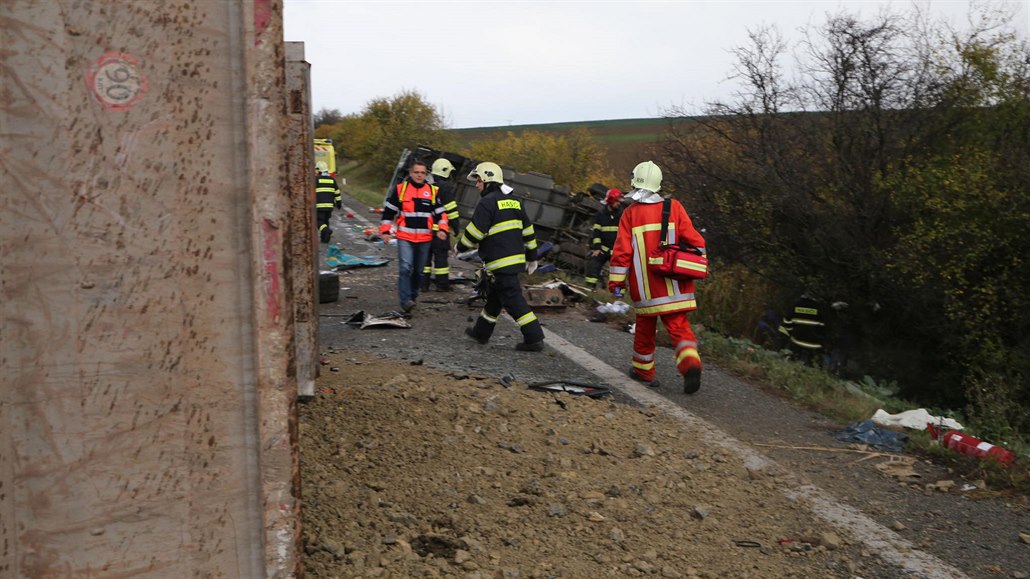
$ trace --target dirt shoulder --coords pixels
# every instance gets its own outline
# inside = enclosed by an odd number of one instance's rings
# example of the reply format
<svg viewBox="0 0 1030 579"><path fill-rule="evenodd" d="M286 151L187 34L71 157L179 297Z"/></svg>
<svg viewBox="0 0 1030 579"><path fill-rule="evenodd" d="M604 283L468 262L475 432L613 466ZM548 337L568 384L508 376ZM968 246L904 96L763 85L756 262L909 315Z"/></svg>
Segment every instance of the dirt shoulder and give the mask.
<svg viewBox="0 0 1030 579"><path fill-rule="evenodd" d="M358 329L343 322L357 311L380 313L396 309L396 270L392 262L384 267L355 269L341 274L341 300L321 306L320 336L326 361L316 397L301 406L301 446L307 570L314 577L392 576L533 577L633 576L870 577L936 576L1019 577L1030 567L1030 548L1018 534L1030 532L1026 497L978 499L979 494L957 491L966 483L926 463L914 461L911 474L901 479L876 467L890 457L854 452L832 438L843 426L809 413L708 366L701 393L687 398L670 386L659 392L674 411L634 399L629 382L581 364L552 344L540 354L513 351L519 331L503 321L490 344L480 347L461 334L479 310L456 302L464 292L424 294L408 329ZM627 366L631 336L613 327L587 322L587 308L537 310L548 331L610 369ZM600 400L528 390L525 384L558 379L613 387L614 396ZM362 214L340 224L333 239L350 254L394 257L396 251L361 241ZM710 442L713 428L773 465L754 469L740 453ZM877 529L856 531L835 521L837 507L853 510ZM659 377L669 385L677 382L670 358L659 351ZM468 264L453 264L454 271L471 274Z"/></svg>

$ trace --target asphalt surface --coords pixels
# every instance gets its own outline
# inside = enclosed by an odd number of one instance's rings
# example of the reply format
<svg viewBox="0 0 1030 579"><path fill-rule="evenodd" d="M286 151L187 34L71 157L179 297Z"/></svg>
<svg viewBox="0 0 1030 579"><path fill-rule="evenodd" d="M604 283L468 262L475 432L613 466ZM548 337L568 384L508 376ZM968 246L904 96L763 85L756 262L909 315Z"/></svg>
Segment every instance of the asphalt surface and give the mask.
<svg viewBox="0 0 1030 579"><path fill-rule="evenodd" d="M503 315L489 344L479 345L462 334L479 313L482 302L464 303L470 296L471 284L455 284L455 291L422 293L408 329L375 327L360 329L346 322L356 314L387 315L399 311L397 296L396 248L366 241L364 231L378 226L379 216L345 195L345 209L334 214L332 243L349 255L391 259L386 266L356 268L340 272L340 300L320 305L320 348L324 351L361 351L449 370L456 376L470 375L510 379L526 384L553 381L583 382L613 389L614 399L631 404L657 404L674 414L709 425L714 433L705 442L727 446L758 468L779 468L798 478L799 500L806 500L842 527L842 534L867 543L870 554L886 560L883 577L1030 577L1030 546L1020 540L1020 533L1030 533L1030 506L1026 497L973 498L975 493L927 491L927 486L942 480L954 480L956 489L970 483L924 461L913 465L919 477L905 482L886 477L873 465L887 458L853 452L832 437L846 426L799 408L782 397L735 378L707 362L700 392L685 396L669 350L660 348L655 361L662 387L653 391L627 378L633 336L614 325L588 322L592 305L535 309L548 334L546 351L536 353L513 350L522 337L514 323ZM476 265L451 260L452 277L473 278ZM322 244L323 270L326 249Z"/></svg>

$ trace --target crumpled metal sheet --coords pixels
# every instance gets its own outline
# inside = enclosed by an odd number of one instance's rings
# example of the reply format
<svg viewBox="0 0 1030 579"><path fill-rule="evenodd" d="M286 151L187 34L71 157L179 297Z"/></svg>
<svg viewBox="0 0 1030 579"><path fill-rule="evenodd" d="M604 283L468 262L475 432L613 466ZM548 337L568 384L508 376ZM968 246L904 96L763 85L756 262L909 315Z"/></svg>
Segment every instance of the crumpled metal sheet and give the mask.
<svg viewBox="0 0 1030 579"><path fill-rule="evenodd" d="M403 314L396 312L388 312L383 314L375 315L368 314L362 310L357 312L350 317L345 323L354 326L358 326L358 329L364 329L370 327L386 327L411 328L411 324L404 318Z"/></svg>

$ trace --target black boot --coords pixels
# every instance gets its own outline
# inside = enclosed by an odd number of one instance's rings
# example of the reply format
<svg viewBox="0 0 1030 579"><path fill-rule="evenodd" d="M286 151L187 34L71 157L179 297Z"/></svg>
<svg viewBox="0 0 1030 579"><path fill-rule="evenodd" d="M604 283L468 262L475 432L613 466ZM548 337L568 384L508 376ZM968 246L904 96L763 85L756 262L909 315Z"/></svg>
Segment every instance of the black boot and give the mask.
<svg viewBox="0 0 1030 579"><path fill-rule="evenodd" d="M531 343L521 342L515 345L515 349L519 351L539 352L543 350L543 340Z"/></svg>
<svg viewBox="0 0 1030 579"><path fill-rule="evenodd" d="M465 330L465 335L473 339L479 343L484 345L488 343L489 338L484 339L480 337L475 334L472 327L467 327Z"/></svg>
<svg viewBox="0 0 1030 579"><path fill-rule="evenodd" d="M698 368L691 368L683 375L684 393L687 394L691 394L695 393L700 389L701 383L701 377L702 371Z"/></svg>

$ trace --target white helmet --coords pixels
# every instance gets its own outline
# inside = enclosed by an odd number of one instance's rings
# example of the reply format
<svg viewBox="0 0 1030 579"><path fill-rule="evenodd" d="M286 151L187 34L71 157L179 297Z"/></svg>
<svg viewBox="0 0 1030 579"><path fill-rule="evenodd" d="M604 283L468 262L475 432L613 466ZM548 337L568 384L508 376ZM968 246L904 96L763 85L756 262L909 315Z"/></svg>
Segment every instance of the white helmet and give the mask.
<svg viewBox="0 0 1030 579"><path fill-rule="evenodd" d="M662 172L658 166L650 161L646 161L639 164L635 167L632 174L631 185L631 189L641 189L653 192L657 192L661 189L662 176Z"/></svg>
<svg viewBox="0 0 1030 579"><path fill-rule="evenodd" d="M474 182L477 178L482 180L485 183L503 183L503 173L499 165L491 162L481 162L468 174L468 179Z"/></svg>
<svg viewBox="0 0 1030 579"><path fill-rule="evenodd" d="M328 168L327 164L323 161L320 161L316 163L316 170L320 173L326 173L328 172Z"/></svg>
<svg viewBox="0 0 1030 579"><path fill-rule="evenodd" d="M433 162L431 169L432 174L440 177L447 178L454 169L454 167L450 161L444 158L440 158Z"/></svg>

